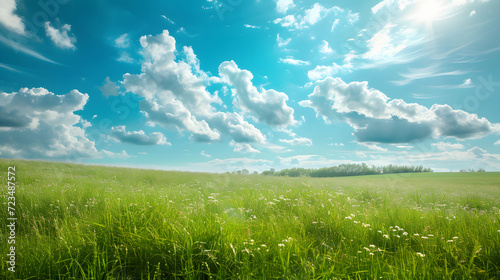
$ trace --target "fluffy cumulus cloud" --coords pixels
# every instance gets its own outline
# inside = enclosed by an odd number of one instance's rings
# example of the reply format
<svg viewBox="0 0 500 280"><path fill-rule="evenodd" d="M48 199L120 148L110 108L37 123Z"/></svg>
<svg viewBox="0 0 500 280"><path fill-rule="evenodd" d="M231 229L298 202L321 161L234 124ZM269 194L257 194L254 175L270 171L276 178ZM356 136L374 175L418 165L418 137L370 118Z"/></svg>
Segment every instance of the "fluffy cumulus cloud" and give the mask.
<svg viewBox="0 0 500 280"><path fill-rule="evenodd" d="M112 81L111 81L109 77L106 77L103 85L100 87L99 88L104 96L108 97L111 96L118 96L119 94L119 86L118 86Z"/></svg>
<svg viewBox="0 0 500 280"><path fill-rule="evenodd" d="M128 48L130 45L130 37L128 33L124 33L116 39L115 40L115 46L118 48Z"/></svg>
<svg viewBox="0 0 500 280"><path fill-rule="evenodd" d="M275 19L273 22L287 28L291 30L298 29L303 29L308 28L315 25L329 14L333 12L333 13L337 14L345 11L337 6L331 8L327 8L316 2L311 8L305 10L303 14L292 14L279 18Z"/></svg>
<svg viewBox="0 0 500 280"><path fill-rule="evenodd" d="M329 45L328 41L322 40L322 42L320 46L319 47L319 52L325 54L329 54L333 53L333 51Z"/></svg>
<svg viewBox="0 0 500 280"><path fill-rule="evenodd" d="M288 10L294 7L295 7L293 0L278 0L277 3L277 11L280 13L286 13L287 11Z"/></svg>
<svg viewBox="0 0 500 280"><path fill-rule="evenodd" d="M432 143L431 145L437 148L438 150L442 151L446 151L461 150L466 148L461 144L459 143L453 144L449 142L440 142L436 143Z"/></svg>
<svg viewBox="0 0 500 280"><path fill-rule="evenodd" d="M95 147L94 143L86 137L84 129L80 127L82 120L80 116L76 115L75 111L82 110L88 99L88 95L75 90L62 95L56 95L43 88L23 88L18 91L10 93L0 92L0 145L0 157L59 158L99 157L103 155Z"/></svg>
<svg viewBox="0 0 500 280"><path fill-rule="evenodd" d="M239 69L234 61L224 62L219 66L220 77L223 81L234 87L232 91L235 99L235 105L244 111L256 116L259 121L275 127L285 127L297 123L293 116L294 110L286 104L288 97L285 93L271 89L258 91L251 81L253 77L252 73L246 70Z"/></svg>
<svg viewBox="0 0 500 280"><path fill-rule="evenodd" d="M334 76L338 73L350 72L354 69L352 62L357 56L353 51L346 54L342 64L340 65L334 62L330 65L317 65L314 69L307 71L308 78L312 81L320 80L325 78ZM334 51L331 49L324 49L325 46L329 48L329 44L325 41L320 52L324 53L328 53L330 51Z"/></svg>
<svg viewBox="0 0 500 280"><path fill-rule="evenodd" d="M297 145L304 145L311 146L312 144L312 140L308 138L300 137L298 138L294 138L290 140L286 139L279 139L280 142L286 143L294 146Z"/></svg>
<svg viewBox="0 0 500 280"><path fill-rule="evenodd" d="M126 131L126 126L119 126L111 128L110 136L119 142L128 143L138 145L171 145L163 134L159 132L155 132L148 135L142 130L136 131Z"/></svg>
<svg viewBox="0 0 500 280"><path fill-rule="evenodd" d="M295 59L292 57L290 56L286 58L281 58L280 57L279 62L292 65L310 65L310 62L308 61L306 61Z"/></svg>
<svg viewBox="0 0 500 280"><path fill-rule="evenodd" d="M212 104L222 104L221 99L215 94L210 94L206 88L206 84L210 82L205 73L199 69L199 62L194 54L192 48L184 48L183 52L187 61L177 59L175 40L166 29L161 34L155 35L141 36L140 42L142 47L143 62L140 74L123 74L123 86L127 91L138 95L144 99L139 102L140 109L151 125L158 125L166 129L189 132L192 141L203 142L221 141L223 135L227 135L237 142L265 142L265 136L237 112L218 112Z"/></svg>
<svg viewBox="0 0 500 280"><path fill-rule="evenodd" d="M19 16L14 13L17 8L16 0L0 0L0 24L4 26L7 29L13 32L23 35L25 34L25 26L22 20Z"/></svg>
<svg viewBox="0 0 500 280"><path fill-rule="evenodd" d="M234 141L229 142L230 146L234 147L233 151L235 152L246 153L260 153L260 151L252 147L250 144L246 143L238 143Z"/></svg>
<svg viewBox="0 0 500 280"><path fill-rule="evenodd" d="M327 78L317 82L313 93L309 95L309 99L300 102L301 106L311 108L328 123L335 121L347 122L355 129L354 134L359 142L388 143L408 143L429 138L450 137L462 139L480 138L492 133L500 133L500 125L490 123L486 118L480 118L475 114L471 114L461 110L454 110L448 105L434 105L430 108L414 103L407 103L399 98L391 100L383 93L375 89L369 88L367 82L352 82L348 84L338 78Z"/></svg>
<svg viewBox="0 0 500 280"><path fill-rule="evenodd" d="M45 22L45 26L46 36L50 38L54 43L57 47L64 49L72 49L72 50L76 49L75 45L74 45L76 42L76 38L72 35L68 34L71 30L71 25L65 24L59 29L53 27L50 22Z"/></svg>

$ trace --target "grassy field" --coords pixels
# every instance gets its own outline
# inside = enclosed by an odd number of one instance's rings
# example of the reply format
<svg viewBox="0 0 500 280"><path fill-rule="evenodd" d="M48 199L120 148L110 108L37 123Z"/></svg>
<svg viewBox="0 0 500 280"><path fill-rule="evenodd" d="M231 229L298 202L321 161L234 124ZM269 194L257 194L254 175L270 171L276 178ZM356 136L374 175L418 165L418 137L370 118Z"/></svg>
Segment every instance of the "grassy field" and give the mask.
<svg viewBox="0 0 500 280"><path fill-rule="evenodd" d="M0 159L0 171L2 183L1 254L2 264L0 279L500 279L500 173L441 173L386 175L334 178L296 178L172 172ZM18 218L16 232L16 273L8 272L7 257L9 252L7 218L7 166L16 166L16 214Z"/></svg>

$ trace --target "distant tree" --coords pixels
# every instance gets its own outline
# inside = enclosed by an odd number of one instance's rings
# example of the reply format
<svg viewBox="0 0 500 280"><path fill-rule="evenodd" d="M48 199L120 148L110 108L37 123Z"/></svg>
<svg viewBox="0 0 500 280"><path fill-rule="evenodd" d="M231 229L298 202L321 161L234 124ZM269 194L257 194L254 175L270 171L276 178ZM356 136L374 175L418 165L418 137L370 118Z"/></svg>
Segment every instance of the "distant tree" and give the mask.
<svg viewBox="0 0 500 280"><path fill-rule="evenodd" d="M369 175L385 173L383 174L402 173L427 172L434 172L429 168L425 168L422 166L398 166L390 164L390 165L381 167L369 166L364 163L360 164L342 164L337 166L327 167L316 169L293 168L289 169L284 169L275 173L273 170L265 171L261 174L266 175L284 176L291 177L309 176L312 177L333 177L346 176Z"/></svg>
<svg viewBox="0 0 500 280"><path fill-rule="evenodd" d="M270 176L275 175L275 170L274 168L270 168L270 170L264 171L260 174L264 175L268 175L268 176L270 175L272 175Z"/></svg>

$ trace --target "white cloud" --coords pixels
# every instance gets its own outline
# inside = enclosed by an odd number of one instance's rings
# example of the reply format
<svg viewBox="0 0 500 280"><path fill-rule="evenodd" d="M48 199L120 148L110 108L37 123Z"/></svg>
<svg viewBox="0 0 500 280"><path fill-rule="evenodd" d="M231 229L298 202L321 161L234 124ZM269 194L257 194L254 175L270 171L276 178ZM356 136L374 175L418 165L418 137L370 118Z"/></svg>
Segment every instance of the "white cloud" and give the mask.
<svg viewBox="0 0 500 280"><path fill-rule="evenodd" d="M55 64L60 64L58 63L27 47L13 40L7 38L0 34L0 41L9 47L15 50L31 56L41 60Z"/></svg>
<svg viewBox="0 0 500 280"><path fill-rule="evenodd" d="M82 118L81 120L80 118L80 122L82 126L84 129L87 128L91 127L92 125L90 122Z"/></svg>
<svg viewBox="0 0 500 280"><path fill-rule="evenodd" d="M449 142L440 142L436 143L432 143L431 145L436 147L438 150L445 151L461 150L466 148L461 144L459 143L453 144Z"/></svg>
<svg viewBox="0 0 500 280"><path fill-rule="evenodd" d="M353 24L359 21L359 13L354 13L351 11L349 11L347 17L347 18L349 22L349 23Z"/></svg>
<svg viewBox="0 0 500 280"><path fill-rule="evenodd" d="M170 146L171 145L163 134L159 132L154 132L147 136L143 130L135 131L126 131L126 126L118 126L111 129L110 136L119 142L132 144L137 145L142 145L146 146L151 145L166 145Z"/></svg>
<svg viewBox="0 0 500 280"><path fill-rule="evenodd" d="M106 77L103 85L100 87L99 88L103 95L107 97L112 96L118 96L119 94L119 90L120 88L115 83L111 81L109 77Z"/></svg>
<svg viewBox="0 0 500 280"><path fill-rule="evenodd" d="M360 151L358 151L357 153L356 151L356 155L361 158L367 158L366 154Z"/></svg>
<svg viewBox="0 0 500 280"><path fill-rule="evenodd" d="M305 23L309 25L313 25L315 24L327 15L330 11L331 10L324 7L320 4L319 3L315 3L312 8L306 10L305 12L304 19L303 19Z"/></svg>
<svg viewBox="0 0 500 280"><path fill-rule="evenodd" d="M101 154L106 157L110 158L119 159L123 159L133 157L129 155L128 154L125 150L123 150L119 153L111 152L106 150L102 150Z"/></svg>
<svg viewBox="0 0 500 280"><path fill-rule="evenodd" d="M14 13L17 9L16 0L0 0L0 24L9 30L22 35L26 35L25 26L22 20L19 16Z"/></svg>
<svg viewBox="0 0 500 280"><path fill-rule="evenodd" d="M403 79L396 81L391 82L400 86L408 84L416 80L418 80L436 77L447 76L460 76L468 73L461 70L457 70L447 71L438 64L433 64L426 67L420 68L408 68L408 72L399 74ZM465 85L469 82L467 80L460 86L470 86L471 84Z"/></svg>
<svg viewBox="0 0 500 280"><path fill-rule="evenodd" d="M445 165L454 167L455 171L466 168L471 168L475 169L480 168L484 168L492 170L500 170L500 154L492 154L485 150L478 147L474 147L467 150L461 150L441 151L434 153L421 153L412 155L413 165L422 164L429 166L441 166Z"/></svg>
<svg viewBox="0 0 500 280"><path fill-rule="evenodd" d="M71 25L65 24L59 29L54 28L48 20L45 24L46 36L50 38L54 43L57 47L64 49L76 49L74 43L76 43L76 39L74 35L70 35L67 33L71 31Z"/></svg>
<svg viewBox="0 0 500 280"><path fill-rule="evenodd" d="M366 147L371 150L382 152L387 152L388 150L389 149L383 148L375 144L363 143L358 143L361 145Z"/></svg>
<svg viewBox="0 0 500 280"><path fill-rule="evenodd" d="M312 144L312 140L308 138L300 137L298 138L294 138L290 140L284 139L279 139L280 142L286 143L292 145L292 146L301 145L311 146Z"/></svg>
<svg viewBox="0 0 500 280"><path fill-rule="evenodd" d="M279 59L279 62L292 65L310 65L310 62L308 61L306 61L295 59L292 57L288 57L284 59L282 58Z"/></svg>
<svg viewBox="0 0 500 280"><path fill-rule="evenodd" d="M322 40L322 42L320 46L319 47L319 52L325 54L329 54L333 53L333 51L329 45L328 41Z"/></svg>
<svg viewBox="0 0 500 280"><path fill-rule="evenodd" d="M246 70L239 69L234 61L225 61L219 67L219 73L222 80L226 83L234 87L233 92L233 96L236 100L232 102L239 108L256 116L259 122L265 123L271 126L280 127L284 127L295 124L296 122L293 116L294 110L286 104L288 97L285 93L276 91L272 89L268 90L262 89L260 93L251 81L253 77L252 73Z"/></svg>
<svg viewBox="0 0 500 280"><path fill-rule="evenodd" d="M199 78L206 82L210 83L211 81L207 73L201 70L200 62L193 50L192 47L188 47L184 46L183 51L186 57L187 63L191 66L192 70L197 76ZM220 99L216 101L218 103L222 103Z"/></svg>
<svg viewBox="0 0 500 280"><path fill-rule="evenodd" d="M286 27L290 30L301 29L305 29L317 24L320 21L325 18L328 14L332 12L337 13L345 11L337 6L330 8L326 8L319 3L315 3L311 8L305 10L303 14L294 14L288 15L284 17L275 19L273 22L276 24L280 24L282 27ZM351 15L352 20L355 20L356 14Z"/></svg>
<svg viewBox="0 0 500 280"><path fill-rule="evenodd" d="M291 38L285 39L281 38L279 34L277 34L277 38L276 40L279 48L280 47L285 46L289 44L291 42Z"/></svg>
<svg viewBox="0 0 500 280"><path fill-rule="evenodd" d="M369 50L361 56L365 59L375 60L379 60L390 59L403 50L408 46L408 42L407 38L396 40L394 32L395 28L398 25L392 24L387 24L384 28L376 33L367 41ZM402 34L406 37L408 34Z"/></svg>
<svg viewBox="0 0 500 280"><path fill-rule="evenodd" d="M500 145L500 140L498 140L493 144L496 145Z"/></svg>
<svg viewBox="0 0 500 280"><path fill-rule="evenodd" d="M143 63L140 74L125 74L122 84L126 90L144 98L140 102L140 109L146 117L148 122L153 125L158 125L170 130L185 131L190 132L192 141L205 142L219 141L223 135L227 135L237 142L265 142L265 137L259 130L249 123L238 113L217 112L211 103L222 104L221 100L216 94L212 95L207 91L206 86L207 81L203 71L199 70L199 62L189 46L183 49L188 62L176 60L176 54L175 39L169 35L169 31L165 30L160 34L154 36L150 35L141 37L140 42L142 47Z"/></svg>
<svg viewBox="0 0 500 280"><path fill-rule="evenodd" d="M208 154L203 150L202 151L200 154L205 157L209 158L212 156Z"/></svg>
<svg viewBox="0 0 500 280"><path fill-rule="evenodd" d="M134 61L135 60L131 57L130 56L128 52L123 51L120 56L121 57L117 58L117 61L127 63L133 63Z"/></svg>
<svg viewBox="0 0 500 280"><path fill-rule="evenodd" d="M74 90L62 95L56 95L43 88L23 88L16 92L8 93L0 92L0 144L2 148L0 152L2 157L45 158L61 158L72 159L86 157L98 157L102 155L95 147L94 143L87 138L84 129L85 123L80 116L76 115L75 111L82 110L87 101L89 96Z"/></svg>
<svg viewBox="0 0 500 280"><path fill-rule="evenodd" d="M331 31L333 31L335 29L338 24L340 20L339 19L335 19L333 23L332 22Z"/></svg>
<svg viewBox="0 0 500 280"><path fill-rule="evenodd" d="M473 86L473 83L471 79L469 78L465 80L464 81L459 87L466 88Z"/></svg>
<svg viewBox="0 0 500 280"><path fill-rule="evenodd" d="M470 16L472 16L476 14L476 11L474 10L472 10L469 15Z"/></svg>
<svg viewBox="0 0 500 280"><path fill-rule="evenodd" d="M345 63L342 65L338 65L338 64L334 62L331 66L319 65L314 68L315 69L309 70L307 74L309 79L312 81L323 79L327 77L332 77L341 72L347 72L351 71L353 67L351 63Z"/></svg>
<svg viewBox="0 0 500 280"><path fill-rule="evenodd" d="M281 13L286 14L287 10L291 9L291 8L295 7L293 0L277 0L277 8L276 8L279 13Z"/></svg>
<svg viewBox="0 0 500 280"><path fill-rule="evenodd" d="M244 27L247 28L256 29L260 29L260 26L252 25L248 24L244 24Z"/></svg>
<svg viewBox="0 0 500 280"><path fill-rule="evenodd" d="M354 134L359 142L386 143L407 143L433 137L453 137L459 139L471 139L480 138L490 134L500 132L500 125L490 123L486 118L480 118L475 114L471 114L461 110L454 110L450 106L434 104L430 109L415 103L407 103L400 99L391 100L383 93L377 90L368 88L368 82L352 82L348 84L338 78L328 78L317 82L313 93L309 95L309 99L299 102L300 106L313 108L316 112L317 116L321 116L327 123L334 121L344 121L351 125L355 130Z"/></svg>
<svg viewBox="0 0 500 280"><path fill-rule="evenodd" d="M278 131L283 132L287 134L292 137L295 137L296 135L296 133L295 133L290 129L279 128Z"/></svg>
<svg viewBox="0 0 500 280"><path fill-rule="evenodd" d="M256 149L253 148L250 144L246 143L238 143L232 140L229 144L230 144L230 146L234 147L234 150L232 151L243 153L260 153L260 151Z"/></svg>
<svg viewBox="0 0 500 280"><path fill-rule="evenodd" d="M251 171L256 171L260 172L268 169L272 166L272 161L267 160L263 159L254 159L246 157L240 158L216 159L213 159L207 162L196 163L191 165L192 170L198 171L213 172L221 172L234 171L244 169Z"/></svg>
<svg viewBox="0 0 500 280"><path fill-rule="evenodd" d="M115 40L115 46L118 48L128 48L130 45L130 38L128 33L124 33L116 39Z"/></svg>
<svg viewBox="0 0 500 280"><path fill-rule="evenodd" d="M405 9L407 5L408 5L413 1L403 0L383 0L377 4L371 9L373 14L377 14L380 10L387 9L391 12L393 13L401 11Z"/></svg>
<svg viewBox="0 0 500 280"><path fill-rule="evenodd" d="M276 24L281 24L282 27L286 27L298 29L299 27L297 20L295 17L295 15L288 15L282 18L278 18L273 21Z"/></svg>
<svg viewBox="0 0 500 280"><path fill-rule="evenodd" d="M170 24L175 25L175 22L169 18L164 15L161 15L161 17L167 20Z"/></svg>

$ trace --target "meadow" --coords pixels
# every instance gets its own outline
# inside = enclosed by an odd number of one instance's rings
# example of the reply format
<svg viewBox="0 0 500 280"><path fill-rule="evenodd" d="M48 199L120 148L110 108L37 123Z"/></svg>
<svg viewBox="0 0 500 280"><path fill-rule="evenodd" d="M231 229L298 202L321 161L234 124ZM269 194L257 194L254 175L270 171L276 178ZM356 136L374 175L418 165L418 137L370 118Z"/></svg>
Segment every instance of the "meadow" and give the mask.
<svg viewBox="0 0 500 280"><path fill-rule="evenodd" d="M1 262L0 279L400 279L500 279L500 173L420 173L328 178L293 177L175 172L15 160L0 160L2 206L0 250ZM8 264L7 177L8 166L16 166L16 214L18 218L16 232L16 272L7 271Z"/></svg>

